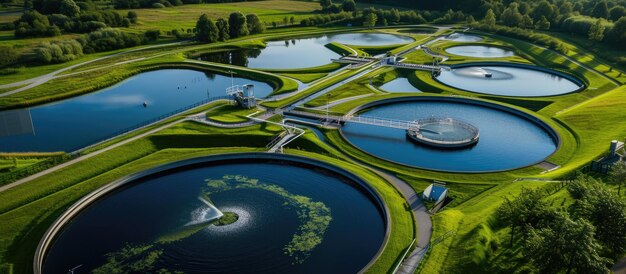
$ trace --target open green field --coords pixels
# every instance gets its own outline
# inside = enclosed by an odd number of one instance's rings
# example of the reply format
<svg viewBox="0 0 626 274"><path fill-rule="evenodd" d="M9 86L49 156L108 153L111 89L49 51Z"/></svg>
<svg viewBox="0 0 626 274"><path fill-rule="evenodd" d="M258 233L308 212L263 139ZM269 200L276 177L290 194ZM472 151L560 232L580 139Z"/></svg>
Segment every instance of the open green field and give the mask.
<svg viewBox="0 0 626 274"><path fill-rule="evenodd" d="M181 29L194 28L196 20L203 14L207 14L211 19L223 18L227 18L230 13L239 11L245 14L254 13L258 15L263 22L269 25L273 22L275 22L282 26L284 17L289 19L293 16L298 24L303 19L311 16L314 11L321 8L318 2L307 1L269 0L267 1L258 1L227 3L207 4L195 4L157 9L135 9L138 15L139 20L137 25L131 27L131 31L138 30L142 30L159 29L163 31L168 31L174 29ZM128 10L119 10L124 14Z"/></svg>

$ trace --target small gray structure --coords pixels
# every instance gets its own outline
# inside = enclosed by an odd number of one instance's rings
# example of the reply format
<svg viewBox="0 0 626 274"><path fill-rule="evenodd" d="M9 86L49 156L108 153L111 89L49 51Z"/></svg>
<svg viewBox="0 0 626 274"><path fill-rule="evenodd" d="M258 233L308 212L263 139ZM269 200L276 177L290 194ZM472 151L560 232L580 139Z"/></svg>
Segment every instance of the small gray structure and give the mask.
<svg viewBox="0 0 626 274"><path fill-rule="evenodd" d="M625 142L620 142L616 140L612 140L610 144L609 151L608 155L596 160L593 160L588 167L592 171L599 172L605 174L609 172L612 165L620 161L626 160L625 158L624 147Z"/></svg>

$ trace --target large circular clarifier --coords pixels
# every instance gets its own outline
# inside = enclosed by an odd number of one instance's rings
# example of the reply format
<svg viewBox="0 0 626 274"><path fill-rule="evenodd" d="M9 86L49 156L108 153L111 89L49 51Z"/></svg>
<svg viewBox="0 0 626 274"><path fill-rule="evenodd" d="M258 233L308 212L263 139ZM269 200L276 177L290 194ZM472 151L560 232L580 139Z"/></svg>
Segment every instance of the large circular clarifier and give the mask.
<svg viewBox="0 0 626 274"><path fill-rule="evenodd" d="M205 273L356 273L368 264L382 245L385 234L384 211L373 193L360 183L324 167L281 158L277 160L240 159L209 163L153 175L133 181L129 186L114 191L89 205L62 228L49 249L44 264L44 273L64 273L80 264L80 271L97 273L132 272L156 272L162 269L170 272ZM218 226L206 222L210 214L205 212L207 200L221 211L234 213L239 217L234 223Z"/></svg>
<svg viewBox="0 0 626 274"><path fill-rule="evenodd" d="M342 128L342 132L346 139L355 146L372 155L391 161L415 167L434 170L461 172L484 172L514 169L534 164L542 161L556 150L557 145L552 134L541 125L517 114L473 102L449 101L445 99L416 99L417 101L399 102L376 106L363 111L357 115L398 120L416 120L428 118L434 116L449 117L466 121L480 130L480 140L474 145L459 149L443 149L417 143L412 141L406 134L406 130L347 122Z"/></svg>
<svg viewBox="0 0 626 274"><path fill-rule="evenodd" d="M467 91L497 95L526 97L551 96L569 93L579 90L582 84L555 73L531 68L500 66L469 66L467 67L454 68L451 70L441 70L441 74L435 78L444 84Z"/></svg>

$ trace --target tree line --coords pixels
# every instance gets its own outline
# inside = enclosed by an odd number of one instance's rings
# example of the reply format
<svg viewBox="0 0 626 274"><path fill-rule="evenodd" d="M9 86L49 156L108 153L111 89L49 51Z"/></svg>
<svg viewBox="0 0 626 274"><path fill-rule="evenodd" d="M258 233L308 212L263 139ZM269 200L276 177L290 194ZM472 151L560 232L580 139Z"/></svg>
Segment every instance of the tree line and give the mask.
<svg viewBox="0 0 626 274"><path fill-rule="evenodd" d="M215 22L205 14L202 14L196 23L195 34L196 32L196 39L201 42L210 43L221 41L225 41L232 38L236 38L254 34L259 34L265 32L265 25L256 14L249 14L245 15L239 12L234 12L229 15L228 20L221 18L217 19Z"/></svg>
<svg viewBox="0 0 626 274"><path fill-rule="evenodd" d="M27 5L32 5L32 9L27 9L18 20L15 21L12 26L15 32L15 36L19 38L30 37L49 37L59 35L63 32L70 33L88 33L102 28L111 27L127 27L137 22L137 12L130 11L123 15L113 10L98 10L95 5L91 0L87 0L83 2L76 2L73 0L36 0Z"/></svg>

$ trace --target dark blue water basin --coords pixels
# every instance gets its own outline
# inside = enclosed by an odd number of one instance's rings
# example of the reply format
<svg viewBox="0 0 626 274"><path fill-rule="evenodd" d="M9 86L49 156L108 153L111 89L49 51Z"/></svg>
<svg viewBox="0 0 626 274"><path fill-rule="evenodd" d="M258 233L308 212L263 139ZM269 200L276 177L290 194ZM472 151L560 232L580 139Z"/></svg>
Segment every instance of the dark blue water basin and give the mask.
<svg viewBox="0 0 626 274"><path fill-rule="evenodd" d="M0 151L5 152L48 151L72 151L93 143L119 131L201 101L211 97L224 96L226 87L231 85L230 77L215 74L183 69L167 69L142 73L113 86L100 91L50 104L35 107L30 109L34 134L28 134L0 137ZM256 97L265 97L273 91L272 87L265 83L241 78L234 78L235 85L254 84ZM147 107L142 106L143 102L147 102Z"/></svg>
<svg viewBox="0 0 626 274"><path fill-rule="evenodd" d="M384 159L411 166L428 169L462 172L482 172L512 169L531 165L541 161L550 155L556 150L557 146L552 136L543 127L520 116L507 112L484 106L463 103L439 101L414 101L382 105L363 111L360 115L402 120L422 119L434 116L456 118L469 123L478 128L480 133L480 138L477 144L468 148L454 149L440 149L418 144L410 141L406 135L405 130L388 128L352 123L347 123L342 129L344 136L355 146L371 154Z"/></svg>
<svg viewBox="0 0 626 274"><path fill-rule="evenodd" d="M380 86L380 89L390 92L405 93L417 92L421 92L420 90L415 87L409 82L407 78L401 77L399 77Z"/></svg>
<svg viewBox="0 0 626 274"><path fill-rule="evenodd" d="M461 56L475 57L486 58L491 58L508 57L516 54L512 51L498 47L486 46L456 46L445 49L445 51L449 53Z"/></svg>
<svg viewBox="0 0 626 274"><path fill-rule="evenodd" d="M481 93L508 96L529 97L561 95L579 90L581 88L580 84L569 79L553 73L534 69L517 67L499 66L470 66L466 67L455 68L450 71L446 70L442 70L440 75L435 79L447 85L464 90Z"/></svg>
<svg viewBox="0 0 626 274"><path fill-rule="evenodd" d="M112 269L119 269L153 253L158 257L149 263L145 263L137 272L154 272L159 269L189 273L357 273L370 261L381 246L385 234L384 219L380 208L369 194L365 193L356 183L338 174L311 166L282 161L278 162L240 160L240 162L217 163L148 177L111 193L90 205L65 225L47 253L44 263L44 273L63 273L79 264L81 273L95 271L111 273ZM204 193L219 210L238 213L240 219L226 226L204 225L190 233L185 232L198 216L197 212L207 206L197 198ZM297 234L311 230L302 226L306 224L317 226L309 240L318 242L313 247L295 255L285 251ZM220 184L232 183L232 188L209 188L216 182ZM116 265L107 260L107 255L125 263ZM326 223L313 219L331 218ZM130 251L138 253L128 259ZM301 202L293 205L294 198Z"/></svg>
<svg viewBox="0 0 626 274"><path fill-rule="evenodd" d="M330 63L332 59L340 57L340 55L325 47L326 43L337 42L344 44L371 46L389 45L410 43L415 40L409 37L397 35L378 33L349 33L347 34L332 34L315 37L305 38L300 38L267 42L266 48L260 49L246 49L203 54L197 58L206 61L224 63L229 63L229 54L232 54L232 63L236 65L257 68L282 69L311 67L324 65Z"/></svg>

